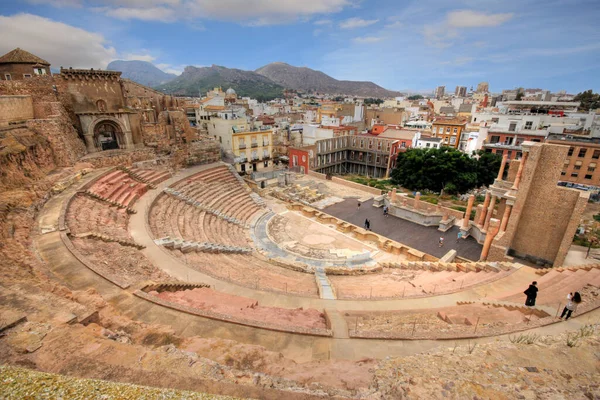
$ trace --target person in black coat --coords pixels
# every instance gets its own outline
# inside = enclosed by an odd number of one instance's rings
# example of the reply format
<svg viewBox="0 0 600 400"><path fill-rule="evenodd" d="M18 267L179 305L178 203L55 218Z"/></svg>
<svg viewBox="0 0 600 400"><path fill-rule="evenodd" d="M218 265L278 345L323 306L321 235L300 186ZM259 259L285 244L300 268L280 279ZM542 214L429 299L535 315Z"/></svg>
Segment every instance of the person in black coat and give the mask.
<svg viewBox="0 0 600 400"><path fill-rule="evenodd" d="M535 306L535 302L537 295L538 290L536 280L529 285L528 289L523 292L527 296L525 304L527 306Z"/></svg>

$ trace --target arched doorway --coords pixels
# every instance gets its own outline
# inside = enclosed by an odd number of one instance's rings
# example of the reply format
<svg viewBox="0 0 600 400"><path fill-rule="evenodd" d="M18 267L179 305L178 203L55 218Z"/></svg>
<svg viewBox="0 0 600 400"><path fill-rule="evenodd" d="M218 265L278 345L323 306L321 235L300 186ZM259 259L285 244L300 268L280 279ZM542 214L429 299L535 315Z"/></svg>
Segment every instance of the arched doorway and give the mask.
<svg viewBox="0 0 600 400"><path fill-rule="evenodd" d="M122 137L122 132L119 126L115 123L111 121L101 121L95 126L94 131L94 139L98 148L103 151L106 150L116 149L120 148L120 141Z"/></svg>

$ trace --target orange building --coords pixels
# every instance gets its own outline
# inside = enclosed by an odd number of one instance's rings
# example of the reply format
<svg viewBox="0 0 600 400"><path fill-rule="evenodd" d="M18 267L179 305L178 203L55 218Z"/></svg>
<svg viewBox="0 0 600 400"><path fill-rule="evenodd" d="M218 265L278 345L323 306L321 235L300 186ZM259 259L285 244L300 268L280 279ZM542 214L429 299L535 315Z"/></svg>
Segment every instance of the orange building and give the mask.
<svg viewBox="0 0 600 400"><path fill-rule="evenodd" d="M588 186L600 187L600 139L571 136L557 135L550 135L545 142L549 143L569 146L567 157L564 161L560 179L561 181Z"/></svg>
<svg viewBox="0 0 600 400"><path fill-rule="evenodd" d="M459 147L461 136L466 126L467 121L465 119L457 118L438 118L432 122L432 133L433 137L442 139L441 145L457 148Z"/></svg>

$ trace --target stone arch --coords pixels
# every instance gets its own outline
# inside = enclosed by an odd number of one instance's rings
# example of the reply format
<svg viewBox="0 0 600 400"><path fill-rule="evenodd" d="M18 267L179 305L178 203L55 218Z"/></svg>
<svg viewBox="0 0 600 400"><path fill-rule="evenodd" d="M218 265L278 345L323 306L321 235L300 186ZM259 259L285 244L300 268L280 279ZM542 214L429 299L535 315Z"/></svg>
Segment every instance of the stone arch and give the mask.
<svg viewBox="0 0 600 400"><path fill-rule="evenodd" d="M95 147L98 151L114 149L119 149L127 148L128 142L126 136L127 131L120 120L113 117L103 116L94 121L89 128L88 134L92 139Z"/></svg>

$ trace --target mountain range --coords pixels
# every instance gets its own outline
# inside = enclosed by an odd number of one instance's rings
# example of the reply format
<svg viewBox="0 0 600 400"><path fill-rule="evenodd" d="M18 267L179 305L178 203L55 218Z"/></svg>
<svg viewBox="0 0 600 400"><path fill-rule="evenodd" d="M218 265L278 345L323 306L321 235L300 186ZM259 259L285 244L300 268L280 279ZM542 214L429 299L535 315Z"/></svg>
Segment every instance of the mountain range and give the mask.
<svg viewBox="0 0 600 400"><path fill-rule="evenodd" d="M129 79L146 86L154 87L165 83L175 79L177 75L164 72L149 62L137 60L126 61L120 60L115 60L108 64L107 70L116 71L121 71L123 77Z"/></svg>
<svg viewBox="0 0 600 400"><path fill-rule="evenodd" d="M261 101L281 97L286 89L307 93L325 93L333 95L341 95L367 97L391 97L400 96L400 92L387 90L371 82L338 80L331 77L322 72L304 67L297 67L281 62L277 62L266 65L254 71L248 71L215 65L208 67L198 67L190 66L186 67L181 75L168 74L162 71L149 62L143 61L120 61L112 61L106 69L121 71L123 77L154 88L178 95L196 96L218 86L224 89L231 87L241 96L249 96Z"/></svg>

